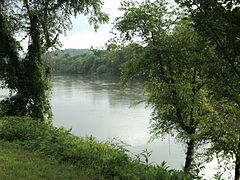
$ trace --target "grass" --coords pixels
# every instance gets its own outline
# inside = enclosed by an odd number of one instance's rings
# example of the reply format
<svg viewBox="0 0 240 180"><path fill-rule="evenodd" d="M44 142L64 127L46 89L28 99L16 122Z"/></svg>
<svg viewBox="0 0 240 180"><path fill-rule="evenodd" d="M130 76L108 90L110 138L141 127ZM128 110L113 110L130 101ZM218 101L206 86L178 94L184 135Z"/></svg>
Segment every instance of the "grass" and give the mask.
<svg viewBox="0 0 240 180"><path fill-rule="evenodd" d="M93 136L83 138L83 137L74 136L70 131L63 128L56 128L51 123L47 123L25 117L2 117L0 120L0 138L16 144L11 144L0 140L1 147L0 155L0 179L39 179L94 179L125 180L188 180L193 179L190 174L186 174L182 171L173 170L169 170L165 164L155 165L148 164L148 161L144 161L146 156L142 157L142 155L130 156L125 146L120 143L112 141L103 142L99 142ZM28 153L19 147L21 147L32 152ZM50 159L43 158L43 154L48 157L54 158ZM56 161L64 162L67 164L60 164ZM36 152L41 153L42 156L37 155Z"/></svg>
<svg viewBox="0 0 240 180"><path fill-rule="evenodd" d="M37 153L31 152L24 150L21 146L1 140L0 141L0 179L5 180L17 180L15 179L22 180L42 180L47 179L52 180L56 179L57 180L86 180L95 179L83 175L84 173L78 168L72 165L65 163L60 163L53 159L45 157L42 155Z"/></svg>

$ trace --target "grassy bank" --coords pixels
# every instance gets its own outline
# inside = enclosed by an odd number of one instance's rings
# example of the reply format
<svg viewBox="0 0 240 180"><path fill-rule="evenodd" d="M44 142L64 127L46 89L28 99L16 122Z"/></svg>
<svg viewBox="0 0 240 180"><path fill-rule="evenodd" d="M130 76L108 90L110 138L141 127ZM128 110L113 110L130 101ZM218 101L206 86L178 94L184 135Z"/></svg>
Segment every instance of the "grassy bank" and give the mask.
<svg viewBox="0 0 240 180"><path fill-rule="evenodd" d="M53 179L60 180L68 180L72 179L81 180L87 180L94 179L83 175L84 173L78 168L67 163L60 163L52 158L48 158L38 153L35 153L24 150L22 147L14 143L10 143L2 140L0 140L0 179L5 180L39 180L48 179L55 180Z"/></svg>
<svg viewBox="0 0 240 180"><path fill-rule="evenodd" d="M100 142L92 137L85 138L74 136L70 131L60 128L53 127L50 123L46 123L28 118L20 117L4 117L0 119L0 138L17 144L32 152L32 153L37 152L45 156L50 157L60 162L64 162L78 167L80 173L76 174L77 178L71 178L76 179L84 177L81 173L83 170L85 175L94 175L95 179L124 180L189 180L193 178L181 171L174 170L170 170L164 165L154 165L148 164L148 161L143 161L146 157L141 158L141 155L134 156L130 156L127 150L121 145L115 142ZM76 169L74 167L69 173L75 176ZM20 171L16 169L12 171L14 172ZM8 159L7 155L4 159ZM34 166L33 163L29 166ZM54 168L46 168L48 169L55 169ZM65 179L72 179L70 178L62 178ZM21 161L19 167L21 166ZM11 156L10 152L9 156Z"/></svg>

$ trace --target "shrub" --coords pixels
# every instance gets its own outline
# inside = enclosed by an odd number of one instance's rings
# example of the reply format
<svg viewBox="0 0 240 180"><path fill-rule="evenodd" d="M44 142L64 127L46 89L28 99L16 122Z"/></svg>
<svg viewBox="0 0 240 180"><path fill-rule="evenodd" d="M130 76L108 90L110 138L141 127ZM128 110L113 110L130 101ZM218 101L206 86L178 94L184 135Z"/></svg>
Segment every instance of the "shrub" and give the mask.
<svg viewBox="0 0 240 180"><path fill-rule="evenodd" d="M158 166L146 165L139 160L131 157L127 154L127 150L123 147L113 142L98 142L95 138L91 137L83 138L75 136L69 132L71 131L63 128L56 128L50 123L43 123L43 122L24 117L5 117L0 119L0 138L10 141L15 141L31 151L37 151L41 153L55 158L62 161L66 161L74 165L76 165L85 169L93 169L101 175L108 179L126 179L132 180L136 179L143 180L186 180L191 178L187 176L181 171L174 171L176 170L167 171L167 168L163 166Z"/></svg>

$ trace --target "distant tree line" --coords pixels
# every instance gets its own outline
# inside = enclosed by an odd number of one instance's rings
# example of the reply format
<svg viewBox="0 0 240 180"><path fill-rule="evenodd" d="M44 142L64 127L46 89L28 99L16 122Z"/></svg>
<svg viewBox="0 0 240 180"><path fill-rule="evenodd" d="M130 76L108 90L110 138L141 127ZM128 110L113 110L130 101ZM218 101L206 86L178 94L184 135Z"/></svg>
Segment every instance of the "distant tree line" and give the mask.
<svg viewBox="0 0 240 180"><path fill-rule="evenodd" d="M109 45L107 50L91 49L67 49L60 51L60 50L50 53L52 58L49 58L48 63L50 64L53 73L65 73L72 74L93 75L106 74L111 75L120 76L121 72L120 68L128 59L126 52L126 48L119 51L113 55L111 50L115 47L114 44ZM47 57L49 56L44 56Z"/></svg>

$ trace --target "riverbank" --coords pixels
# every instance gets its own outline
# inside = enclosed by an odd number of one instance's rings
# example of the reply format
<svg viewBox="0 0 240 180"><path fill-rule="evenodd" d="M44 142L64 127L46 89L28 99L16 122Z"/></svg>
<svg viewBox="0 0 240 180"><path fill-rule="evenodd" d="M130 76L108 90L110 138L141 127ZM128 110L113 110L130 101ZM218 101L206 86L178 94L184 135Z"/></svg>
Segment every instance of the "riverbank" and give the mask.
<svg viewBox="0 0 240 180"><path fill-rule="evenodd" d="M45 157L39 153L26 151L22 146L2 140L0 140L0 179L9 180L16 180L14 179L23 180L44 180L42 179L61 180L71 179L80 180L90 180L94 178L89 176L83 175L85 173L80 169L70 164L66 163L60 163L53 158Z"/></svg>
<svg viewBox="0 0 240 180"><path fill-rule="evenodd" d="M9 141L14 142L33 153L36 152L40 153L45 156L50 157L60 162L68 163L69 165L76 166L81 170L95 176L94 179L113 179L118 180L122 179L129 180L176 180L188 180L193 179L181 171L173 170L168 170L165 164L157 165L148 164L145 154L135 156L135 157L129 155L124 146L115 142L99 142L93 137L84 138L76 136L70 133L70 131L63 128L59 128L53 127L50 123L46 123L28 118L20 117L5 117L0 119L0 138ZM11 153L6 155L6 159L11 159ZM25 158L23 154L23 159L29 159ZM21 161L18 166L20 166Z"/></svg>

